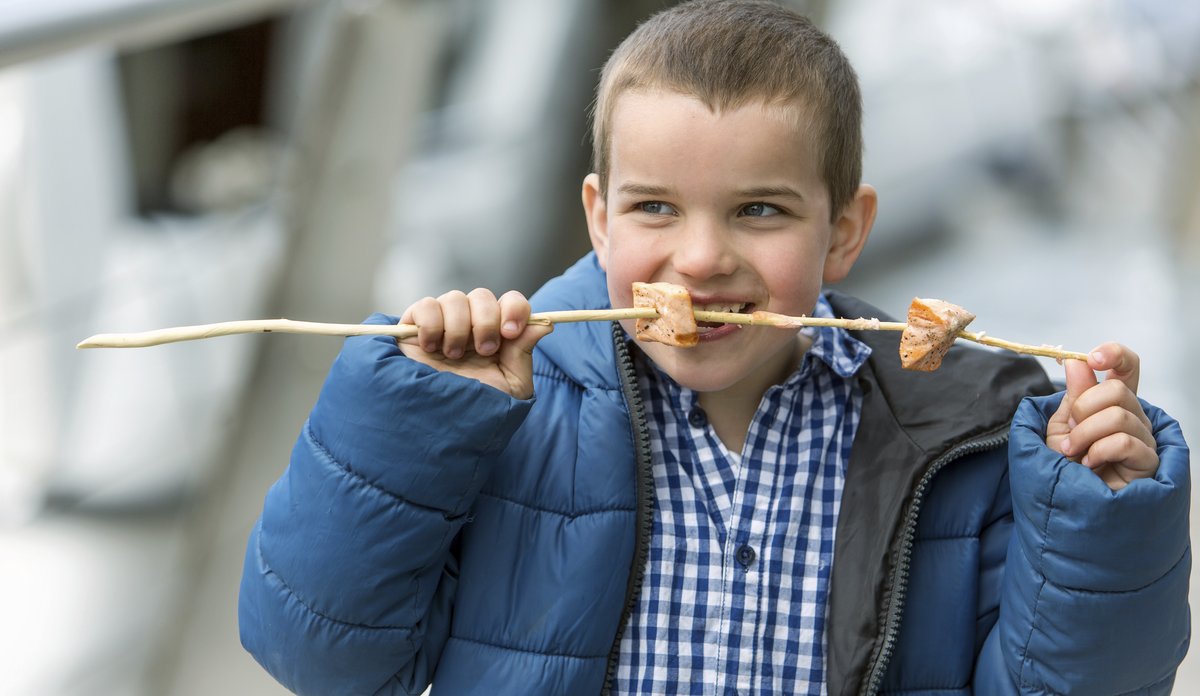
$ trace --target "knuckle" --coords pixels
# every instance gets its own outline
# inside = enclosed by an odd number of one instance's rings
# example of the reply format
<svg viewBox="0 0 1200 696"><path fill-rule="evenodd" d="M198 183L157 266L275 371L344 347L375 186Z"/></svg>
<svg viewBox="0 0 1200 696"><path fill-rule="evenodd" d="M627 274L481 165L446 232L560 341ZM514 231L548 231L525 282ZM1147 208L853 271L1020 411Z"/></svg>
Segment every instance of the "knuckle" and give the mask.
<svg viewBox="0 0 1200 696"><path fill-rule="evenodd" d="M491 328L499 322L499 316L500 312L498 303L493 302L481 301L477 303L472 303L471 309L473 322L477 325L486 328Z"/></svg>
<svg viewBox="0 0 1200 696"><path fill-rule="evenodd" d="M1136 414L1126 409L1121 409L1121 416L1123 428L1126 432L1132 432L1145 429L1145 424Z"/></svg>
<svg viewBox="0 0 1200 696"><path fill-rule="evenodd" d="M467 322L453 322L446 325L444 332L447 340L453 343L459 342L471 334L472 328L471 324Z"/></svg>
<svg viewBox="0 0 1200 696"><path fill-rule="evenodd" d="M414 311L414 320L422 331L440 331L444 324L444 319L442 313L437 305L431 306L423 306Z"/></svg>
<svg viewBox="0 0 1200 696"><path fill-rule="evenodd" d="M495 296L489 288L477 287L468 294L468 298L474 301L495 301Z"/></svg>
<svg viewBox="0 0 1200 696"><path fill-rule="evenodd" d="M528 301L521 292L514 291L510 291L501 298L500 303L504 309L505 313L510 316L516 314L526 314L530 312L530 306Z"/></svg>
<svg viewBox="0 0 1200 696"><path fill-rule="evenodd" d="M1115 379L1106 379L1097 386L1098 390L1106 396L1113 398L1121 398L1125 393L1129 392L1128 386L1119 380Z"/></svg>
<svg viewBox="0 0 1200 696"><path fill-rule="evenodd" d="M1140 441L1128 433L1123 432L1118 434L1114 437L1114 445L1116 450L1122 454L1127 455L1132 454L1136 449Z"/></svg>

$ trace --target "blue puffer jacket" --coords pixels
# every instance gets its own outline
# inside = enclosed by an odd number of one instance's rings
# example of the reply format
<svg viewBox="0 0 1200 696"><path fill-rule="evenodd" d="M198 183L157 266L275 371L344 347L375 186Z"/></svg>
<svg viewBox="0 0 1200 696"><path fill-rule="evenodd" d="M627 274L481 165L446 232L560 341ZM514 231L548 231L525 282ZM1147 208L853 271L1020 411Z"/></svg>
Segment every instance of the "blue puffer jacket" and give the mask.
<svg viewBox="0 0 1200 696"><path fill-rule="evenodd" d="M432 680L435 694L596 694L607 691L621 634L639 590L652 520L653 489L645 424L623 336L614 324L559 325L535 354L536 403L517 401L489 387L406 360L387 337L348 339L297 442L288 470L271 489L248 546L239 609L243 645L285 686L304 694L419 694ZM908 373L897 368L895 335L861 332L875 353L860 374L864 413L848 467L837 537L829 608L829 694L1166 693L1188 644L1188 454L1177 423L1147 404L1162 458L1158 474L1113 494L1095 475L1044 447L1044 424L1061 397L1021 398L1051 391L1035 361L956 348L938 373ZM607 307L604 275L590 255L534 296L534 310ZM851 316L879 316L875 309L833 294L834 311Z"/></svg>

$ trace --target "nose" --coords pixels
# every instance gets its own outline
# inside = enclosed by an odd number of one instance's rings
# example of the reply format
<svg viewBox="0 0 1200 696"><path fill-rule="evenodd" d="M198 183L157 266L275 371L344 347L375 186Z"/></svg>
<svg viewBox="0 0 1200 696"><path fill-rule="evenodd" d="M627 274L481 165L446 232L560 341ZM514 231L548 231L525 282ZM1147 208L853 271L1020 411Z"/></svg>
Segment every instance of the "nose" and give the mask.
<svg viewBox="0 0 1200 696"><path fill-rule="evenodd" d="M738 263L736 248L726 225L713 220L693 219L676 239L677 243L672 254L672 261L675 271L684 276L700 280L717 276L730 275L736 270Z"/></svg>

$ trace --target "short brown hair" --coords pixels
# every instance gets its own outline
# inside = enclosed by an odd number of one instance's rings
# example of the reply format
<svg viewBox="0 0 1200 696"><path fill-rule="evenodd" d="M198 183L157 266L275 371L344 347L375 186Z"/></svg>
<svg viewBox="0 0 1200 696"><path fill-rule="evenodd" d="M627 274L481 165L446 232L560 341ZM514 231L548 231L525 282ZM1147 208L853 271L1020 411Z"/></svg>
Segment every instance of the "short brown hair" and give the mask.
<svg viewBox="0 0 1200 696"><path fill-rule="evenodd" d="M606 193L610 161L612 115L617 97L626 90L667 89L696 97L713 111L734 109L758 99L767 104L801 103L814 120L819 170L829 193L833 218L853 199L861 181L862 153L862 105L857 76L837 44L806 17L780 5L760 0L691 0L655 14L636 29L615 49L602 70L593 111L593 166L600 179L601 189Z"/></svg>

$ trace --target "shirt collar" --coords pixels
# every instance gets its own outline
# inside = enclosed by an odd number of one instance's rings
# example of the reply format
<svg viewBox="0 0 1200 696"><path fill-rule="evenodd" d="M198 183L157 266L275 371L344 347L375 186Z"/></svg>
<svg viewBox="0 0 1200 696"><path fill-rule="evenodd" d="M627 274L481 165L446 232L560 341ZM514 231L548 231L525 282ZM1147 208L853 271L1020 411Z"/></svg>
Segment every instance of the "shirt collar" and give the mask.
<svg viewBox="0 0 1200 696"><path fill-rule="evenodd" d="M852 377L862 366L870 356L872 350L866 344L853 337L848 331L839 327L807 327L801 330L812 342L802 361L800 368L788 381L796 378L799 373L805 372L807 364L812 360L819 360L829 367L834 373L844 378ZM826 298L823 294L818 297L812 316L823 318L834 318L835 314Z"/></svg>

